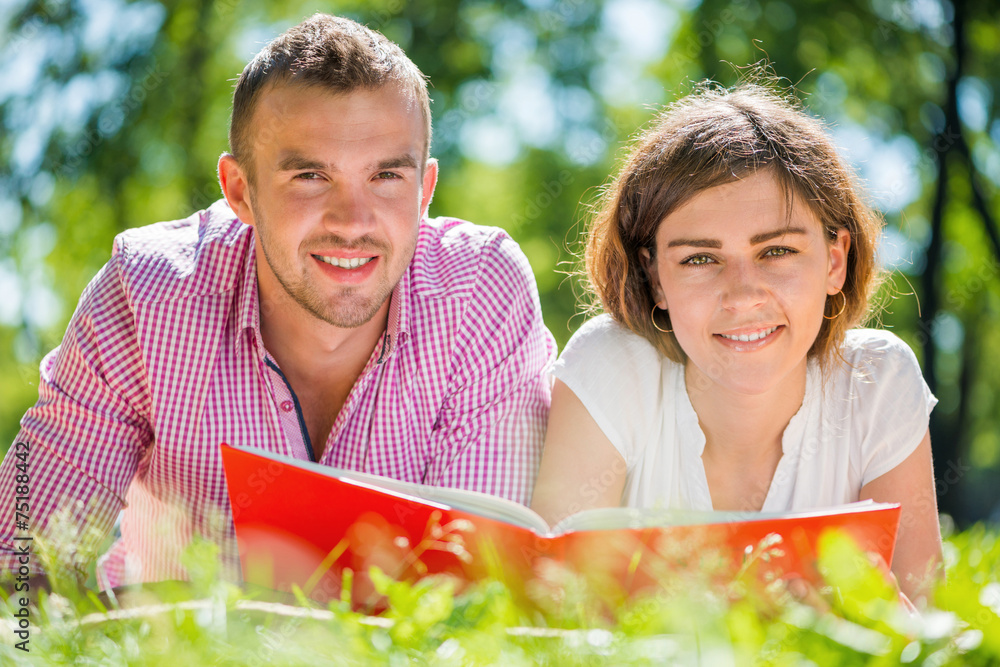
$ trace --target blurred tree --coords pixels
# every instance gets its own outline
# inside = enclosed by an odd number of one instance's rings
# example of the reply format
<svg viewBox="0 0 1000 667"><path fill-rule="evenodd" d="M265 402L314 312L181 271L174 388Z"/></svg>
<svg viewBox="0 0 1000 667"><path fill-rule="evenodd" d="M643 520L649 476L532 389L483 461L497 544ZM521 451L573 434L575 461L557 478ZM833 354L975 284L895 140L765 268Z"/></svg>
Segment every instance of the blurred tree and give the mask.
<svg viewBox="0 0 1000 667"><path fill-rule="evenodd" d="M889 220L883 259L894 272L883 322L913 344L941 401L932 424L942 507L960 519L981 518L997 506L1000 492L989 480L1000 464L999 381L983 362L1000 349L996 212L1000 182L1000 121L997 117L999 23L993 3L960 0L870 0L788 3L777 0L531 0L499 2L480 0L360 0L268 2L261 0L88 0L8 0L0 6L0 295L0 387L0 449L13 440L20 415L35 400L39 359L56 345L83 286L107 259L112 236L124 228L187 215L219 198L214 165L225 147L232 81L262 43L315 11L339 13L362 21L397 41L431 79L435 135L432 149L443 172L431 211L504 227L521 243L535 269L547 323L562 344L579 324L578 285L568 278L587 205L605 179L624 140L652 115L652 107L676 98L705 76L733 84L744 66L764 58L827 121Z"/></svg>

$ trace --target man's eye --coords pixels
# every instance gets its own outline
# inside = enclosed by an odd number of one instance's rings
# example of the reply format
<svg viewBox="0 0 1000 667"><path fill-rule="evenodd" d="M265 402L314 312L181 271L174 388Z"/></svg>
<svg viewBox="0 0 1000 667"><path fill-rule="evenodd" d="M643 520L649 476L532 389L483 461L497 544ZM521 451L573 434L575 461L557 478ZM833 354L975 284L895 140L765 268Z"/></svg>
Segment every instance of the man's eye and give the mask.
<svg viewBox="0 0 1000 667"><path fill-rule="evenodd" d="M319 174L312 172L306 172L298 174L293 178L303 180L315 180L320 178Z"/></svg>
<svg viewBox="0 0 1000 667"><path fill-rule="evenodd" d="M379 172L376 177L379 180L394 180L402 177L396 172L385 171L383 172Z"/></svg>

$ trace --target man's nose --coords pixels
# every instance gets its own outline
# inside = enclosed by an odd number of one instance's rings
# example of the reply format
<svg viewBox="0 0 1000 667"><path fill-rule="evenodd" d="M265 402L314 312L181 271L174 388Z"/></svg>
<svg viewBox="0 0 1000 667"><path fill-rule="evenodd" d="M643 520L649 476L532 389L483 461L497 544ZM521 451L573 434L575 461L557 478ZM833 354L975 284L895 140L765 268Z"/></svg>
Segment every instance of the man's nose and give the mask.
<svg viewBox="0 0 1000 667"><path fill-rule="evenodd" d="M340 182L333 188L326 204L325 223L332 231L347 232L355 234L368 232L374 225L375 217L374 213L373 194L362 184L347 182Z"/></svg>

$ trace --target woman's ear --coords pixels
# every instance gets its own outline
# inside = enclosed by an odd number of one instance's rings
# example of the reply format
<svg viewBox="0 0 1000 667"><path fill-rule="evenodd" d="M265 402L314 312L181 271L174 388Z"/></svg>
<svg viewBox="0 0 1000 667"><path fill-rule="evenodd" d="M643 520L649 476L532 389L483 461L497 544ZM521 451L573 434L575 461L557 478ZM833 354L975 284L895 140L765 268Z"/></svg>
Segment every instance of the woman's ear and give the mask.
<svg viewBox="0 0 1000 667"><path fill-rule="evenodd" d="M656 303L661 309L666 309L666 305L658 275L657 263L651 254L648 248L640 248L639 253L639 258L643 269L650 284L651 292Z"/></svg>
<svg viewBox="0 0 1000 667"><path fill-rule="evenodd" d="M851 239L848 229L840 228L837 232L837 237L829 246L829 265L827 293L831 295L841 291L846 281L847 273L847 262L849 255Z"/></svg>

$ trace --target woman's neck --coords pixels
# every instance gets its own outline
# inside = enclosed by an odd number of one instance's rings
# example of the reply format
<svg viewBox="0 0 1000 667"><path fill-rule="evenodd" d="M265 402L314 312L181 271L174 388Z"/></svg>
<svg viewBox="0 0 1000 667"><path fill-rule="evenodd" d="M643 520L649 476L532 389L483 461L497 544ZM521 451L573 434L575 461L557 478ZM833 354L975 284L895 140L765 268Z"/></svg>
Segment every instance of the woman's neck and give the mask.
<svg viewBox="0 0 1000 667"><path fill-rule="evenodd" d="M710 380L706 381L690 363L685 367L685 380L690 400L706 438L706 450L712 450L714 454L723 454L751 460L757 455L766 456L774 446L780 450L782 435L790 420L801 407L805 393L807 363L804 361L779 383L764 393L751 395L737 392Z"/></svg>
<svg viewBox="0 0 1000 667"><path fill-rule="evenodd" d="M689 364L685 371L685 380L689 396L706 439L702 460L713 508L717 510L758 511L763 508L776 470L783 454L782 437L788 423L801 406L805 394L806 366L804 362L779 384L764 393L752 395L733 391L716 383L708 382Z"/></svg>

